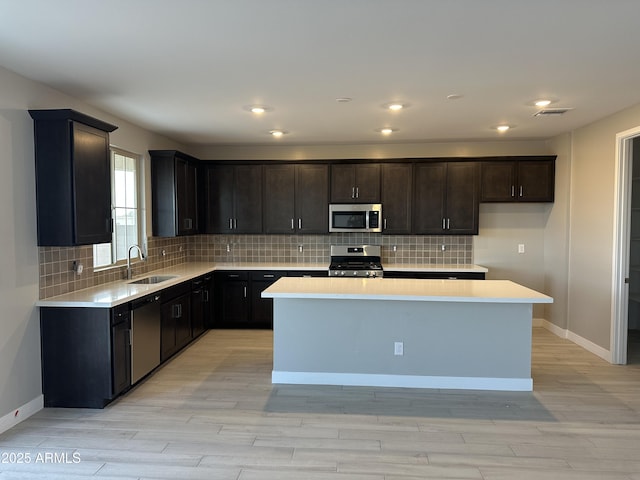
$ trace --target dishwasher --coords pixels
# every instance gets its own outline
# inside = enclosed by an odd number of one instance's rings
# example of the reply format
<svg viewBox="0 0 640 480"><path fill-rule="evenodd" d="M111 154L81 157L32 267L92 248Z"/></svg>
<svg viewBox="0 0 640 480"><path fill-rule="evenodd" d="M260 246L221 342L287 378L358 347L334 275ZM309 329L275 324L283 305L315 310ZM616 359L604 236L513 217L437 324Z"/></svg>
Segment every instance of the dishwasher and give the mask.
<svg viewBox="0 0 640 480"><path fill-rule="evenodd" d="M131 302L131 385L135 384L160 364L161 326L161 295L157 293Z"/></svg>

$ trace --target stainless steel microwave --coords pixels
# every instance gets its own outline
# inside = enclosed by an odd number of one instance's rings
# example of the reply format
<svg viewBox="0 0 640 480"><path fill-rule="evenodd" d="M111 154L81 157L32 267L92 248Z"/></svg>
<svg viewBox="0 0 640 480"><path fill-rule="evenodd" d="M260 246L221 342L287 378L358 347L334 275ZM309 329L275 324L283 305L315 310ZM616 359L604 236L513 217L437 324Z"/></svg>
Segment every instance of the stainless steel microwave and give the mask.
<svg viewBox="0 0 640 480"><path fill-rule="evenodd" d="M329 232L382 232L382 204L329 204Z"/></svg>

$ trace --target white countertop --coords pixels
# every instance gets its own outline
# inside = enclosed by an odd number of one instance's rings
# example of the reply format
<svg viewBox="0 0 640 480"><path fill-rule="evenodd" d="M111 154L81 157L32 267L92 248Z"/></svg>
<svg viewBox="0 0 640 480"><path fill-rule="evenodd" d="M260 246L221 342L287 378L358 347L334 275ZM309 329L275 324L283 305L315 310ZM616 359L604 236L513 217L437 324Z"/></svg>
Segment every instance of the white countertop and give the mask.
<svg viewBox="0 0 640 480"><path fill-rule="evenodd" d="M526 303L553 303L553 298L508 280L455 280L373 279L321 277L317 278L297 278L283 277L262 292L264 298L331 299L418 301L441 302Z"/></svg>
<svg viewBox="0 0 640 480"><path fill-rule="evenodd" d="M328 264L322 263L262 263L258 262L248 263L223 263L189 262L177 266L157 270L138 276L131 280L123 280L100 285L37 301L35 305L39 307L79 307L110 308L162 290L166 288L217 270L236 270L240 271L255 270L305 270L328 271ZM384 267L394 271L436 272L441 271L487 272L487 268L474 265L427 265L394 264ZM135 284L129 283L138 279L158 275L173 275L177 277L157 284ZM338 279L341 281L354 279Z"/></svg>
<svg viewBox="0 0 640 480"><path fill-rule="evenodd" d="M154 271L143 275L137 276L131 280L124 280L100 285L37 301L35 306L44 307L79 307L110 308L159 291L166 288L214 271L214 266L210 263L201 263L193 262ZM156 275L175 275L176 278L155 284L131 284L137 279Z"/></svg>

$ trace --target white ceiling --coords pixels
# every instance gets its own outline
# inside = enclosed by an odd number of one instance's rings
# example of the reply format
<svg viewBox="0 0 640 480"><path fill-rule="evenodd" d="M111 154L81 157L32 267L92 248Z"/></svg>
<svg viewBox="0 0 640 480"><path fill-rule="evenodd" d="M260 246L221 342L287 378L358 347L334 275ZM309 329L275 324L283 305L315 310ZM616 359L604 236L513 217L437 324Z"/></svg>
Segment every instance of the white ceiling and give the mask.
<svg viewBox="0 0 640 480"><path fill-rule="evenodd" d="M186 144L305 144L517 139L544 139L584 125L640 102L640 0L81 0L0 0L0 65L19 74L51 86L110 113ZM539 118L531 101L540 98L556 100L551 106L573 108L561 117ZM274 109L258 117L243 109L247 104L267 104ZM410 107L396 114L381 107L392 100L408 103ZM388 125L399 130L390 137L383 137L374 130ZM281 139L272 139L267 133L276 127L290 132ZM504 135L490 128L503 122L515 127ZM336 103L336 97L352 97L349 103ZM447 100L449 94L464 95L460 100Z"/></svg>

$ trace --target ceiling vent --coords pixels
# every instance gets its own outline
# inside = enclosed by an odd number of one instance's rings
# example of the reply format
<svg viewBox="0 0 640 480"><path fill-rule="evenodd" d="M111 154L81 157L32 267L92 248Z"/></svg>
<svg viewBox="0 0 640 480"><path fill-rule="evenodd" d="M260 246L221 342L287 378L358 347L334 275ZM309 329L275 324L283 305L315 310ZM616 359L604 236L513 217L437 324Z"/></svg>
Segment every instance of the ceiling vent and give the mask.
<svg viewBox="0 0 640 480"><path fill-rule="evenodd" d="M533 115L537 117L548 116L558 116L562 115L568 111L573 109L571 108L546 108L540 110Z"/></svg>

